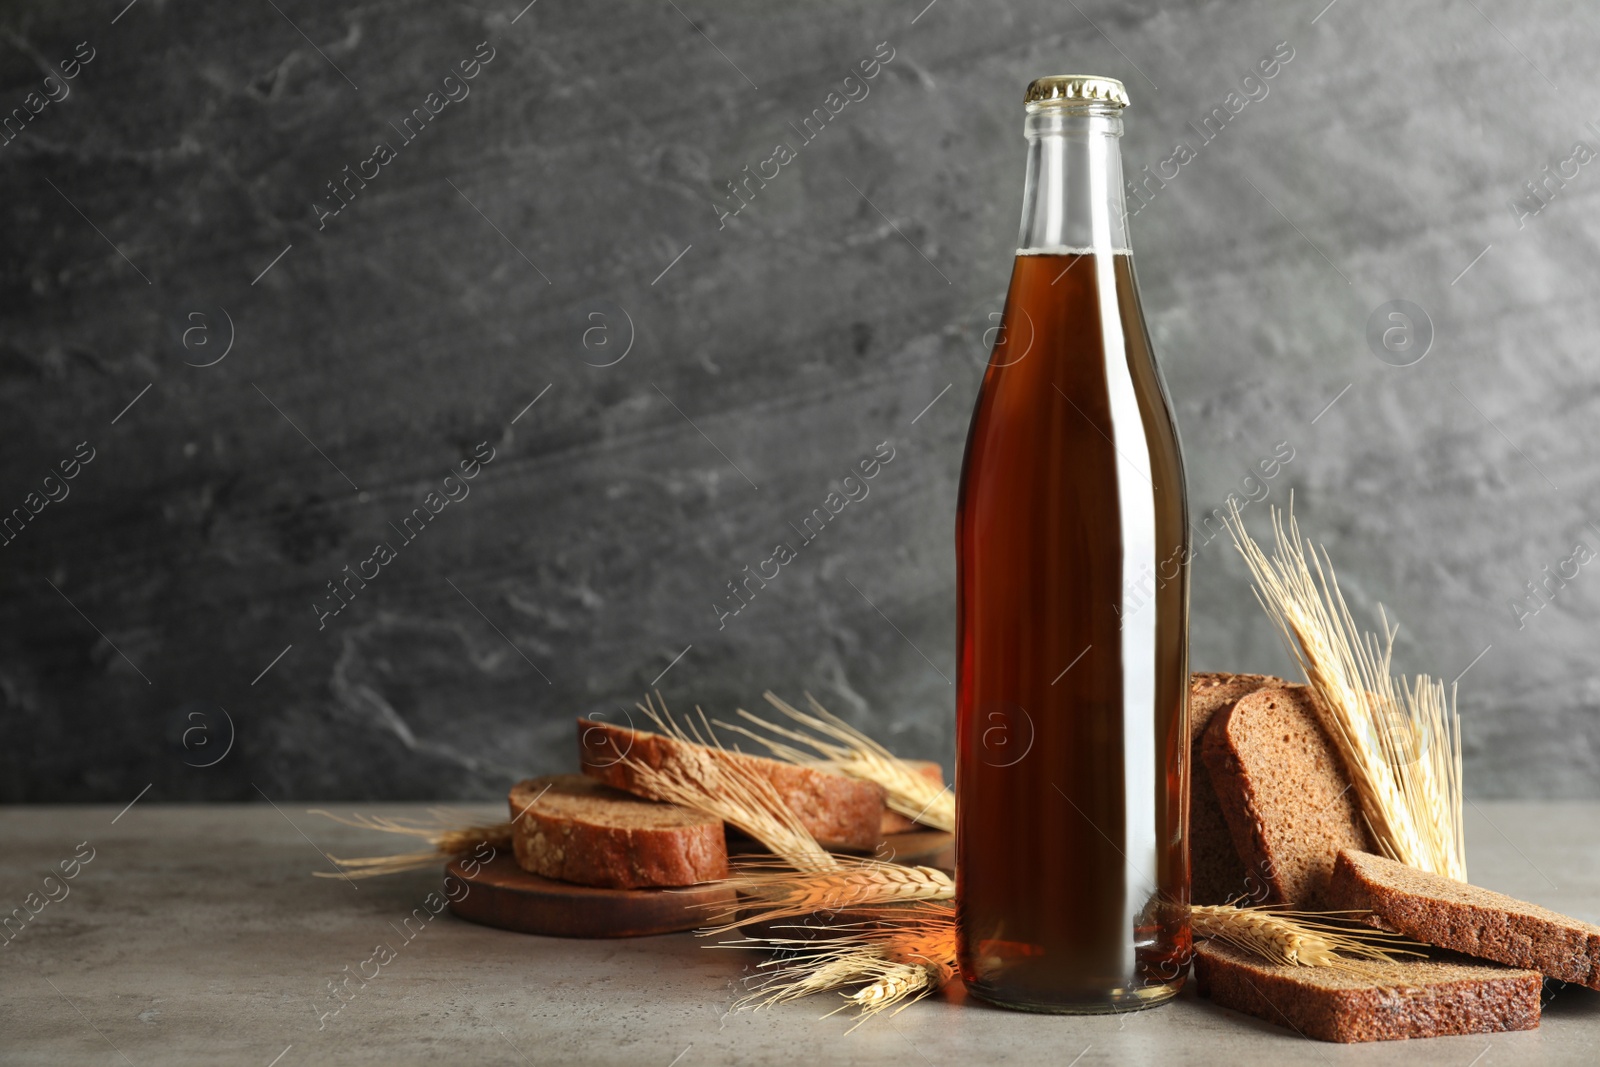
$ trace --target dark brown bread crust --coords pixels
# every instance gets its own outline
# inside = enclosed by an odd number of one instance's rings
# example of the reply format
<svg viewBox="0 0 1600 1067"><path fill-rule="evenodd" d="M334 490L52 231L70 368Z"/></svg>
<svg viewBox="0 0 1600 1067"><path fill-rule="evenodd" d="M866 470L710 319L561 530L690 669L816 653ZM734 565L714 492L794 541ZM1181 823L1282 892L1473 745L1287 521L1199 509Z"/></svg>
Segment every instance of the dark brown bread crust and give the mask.
<svg viewBox="0 0 1600 1067"><path fill-rule="evenodd" d="M1198 673L1191 675L1189 719L1190 760L1190 805L1189 828L1192 902L1199 904L1225 904L1240 898L1259 901L1265 894L1264 884L1259 876L1252 876L1234 848L1230 832L1201 755L1205 729L1216 714L1226 712L1239 699L1265 686L1281 687L1290 684L1279 677L1256 674Z"/></svg>
<svg viewBox="0 0 1600 1067"><path fill-rule="evenodd" d="M513 822L513 848L518 867L539 875L581 885L625 889L689 885L726 878L729 870L722 821L681 807L644 800L580 775L560 775L522 781L512 788L508 800Z"/></svg>
<svg viewBox="0 0 1600 1067"><path fill-rule="evenodd" d="M1346 849L1338 855L1329 895L1341 908L1370 909L1374 914L1373 925L1400 932L1411 938L1473 956L1514 966L1534 969L1549 977L1600 989L1600 927L1535 905L1371 854Z"/></svg>
<svg viewBox="0 0 1600 1067"><path fill-rule="evenodd" d="M1327 968L1266 963L1233 948L1206 941L1195 949L1198 992L1218 1005L1291 1027L1304 1036L1335 1042L1362 1042L1534 1029L1539 1025L1542 978L1537 972L1455 959L1420 960L1384 965L1374 977L1345 975Z"/></svg>
<svg viewBox="0 0 1600 1067"><path fill-rule="evenodd" d="M1327 908L1326 892L1339 848L1370 851L1373 847L1339 756L1320 723L1309 687L1263 688L1238 700L1226 713L1214 717L1203 738L1202 755L1236 850L1249 869L1265 881L1266 902L1288 904L1307 909Z"/></svg>
<svg viewBox="0 0 1600 1067"><path fill-rule="evenodd" d="M773 759L737 753L729 753L768 780L786 804L825 848L870 851L880 843L886 796L882 786L836 773L788 764ZM686 744L666 736L588 720L578 719L579 754L583 772L615 788L647 796L630 763L659 768L680 759Z"/></svg>

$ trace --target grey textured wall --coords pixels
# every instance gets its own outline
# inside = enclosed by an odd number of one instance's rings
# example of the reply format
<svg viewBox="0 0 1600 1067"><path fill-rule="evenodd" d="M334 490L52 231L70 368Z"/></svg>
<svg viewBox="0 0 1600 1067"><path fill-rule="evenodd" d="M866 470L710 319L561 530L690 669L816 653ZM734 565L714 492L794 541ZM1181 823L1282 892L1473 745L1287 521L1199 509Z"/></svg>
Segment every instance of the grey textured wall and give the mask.
<svg viewBox="0 0 1600 1067"><path fill-rule="evenodd" d="M0 550L0 799L231 798L497 797L513 776L568 766L574 714L625 708L654 682L674 705L719 711L806 688L908 755L948 758L953 712L953 507L967 417L1009 271L1022 183L1021 90L1031 77L1075 69L1119 75L1131 91L1125 161L1156 174L1133 224L1146 306L1184 436L1194 509L1294 491L1302 523L1329 546L1358 613L1382 601L1400 623L1399 666L1460 680L1473 794L1595 796L1600 695L1592 665L1600 581L1582 561L1600 546L1593 508L1597 233L1596 12L1576 4L1203 3L597 4L215 3L11 4L0 18L0 104L23 109L0 152L5 251L0 277L0 508L56 496ZM1193 659L1197 669L1287 669L1230 550L1217 540L1201 549L1194 570ZM883 441L894 451L863 500L851 503L739 613L720 621L714 605ZM1432 322L1427 355L1375 356L1368 319L1394 299L1413 301ZM876 52L877 75L806 144L793 129ZM737 215L725 185L782 143L796 155ZM385 541L396 553L336 616L326 585ZM1515 603L1548 567L1577 574L1549 598ZM413 542L390 525L430 501L441 510ZM1245 481L1257 462L1289 448L1293 457L1269 483ZM467 483L445 477L476 449L494 457ZM1292 54L1268 81L1245 80L1274 49ZM408 140L399 123L417 107L438 112ZM477 53L470 82L443 80ZM337 200L327 182L366 173Z"/></svg>

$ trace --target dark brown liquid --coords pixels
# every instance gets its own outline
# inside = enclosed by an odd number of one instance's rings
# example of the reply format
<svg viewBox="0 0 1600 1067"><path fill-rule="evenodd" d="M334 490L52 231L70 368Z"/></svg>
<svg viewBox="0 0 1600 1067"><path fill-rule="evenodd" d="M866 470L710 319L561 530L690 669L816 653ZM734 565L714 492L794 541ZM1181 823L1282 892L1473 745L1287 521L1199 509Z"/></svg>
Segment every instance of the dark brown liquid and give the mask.
<svg viewBox="0 0 1600 1067"><path fill-rule="evenodd" d="M969 988L982 997L1015 1007L1064 1011L1117 1010L1163 999L1180 987L1189 948L1187 822L1187 525L1182 468L1174 425L1148 345L1130 255L1018 255L998 338L971 422L958 511L958 904L961 969Z"/></svg>

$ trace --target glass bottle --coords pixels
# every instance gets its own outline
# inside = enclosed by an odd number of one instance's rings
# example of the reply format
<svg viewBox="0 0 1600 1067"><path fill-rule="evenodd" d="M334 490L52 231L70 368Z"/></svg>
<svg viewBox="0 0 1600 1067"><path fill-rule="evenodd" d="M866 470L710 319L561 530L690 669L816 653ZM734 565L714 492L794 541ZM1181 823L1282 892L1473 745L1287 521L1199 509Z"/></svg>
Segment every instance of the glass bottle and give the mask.
<svg viewBox="0 0 1600 1067"><path fill-rule="evenodd" d="M1189 538L1179 441L1144 323L1129 247L1120 154L1126 89L1112 78L1059 76L1035 80L1026 93L1027 167L1019 245L1001 324L972 417L962 476L957 524L958 611L957 898L960 966L971 993L1002 1006L1049 1012L1116 1012L1161 1002L1181 989L1189 956L1187 817L1187 622Z"/></svg>

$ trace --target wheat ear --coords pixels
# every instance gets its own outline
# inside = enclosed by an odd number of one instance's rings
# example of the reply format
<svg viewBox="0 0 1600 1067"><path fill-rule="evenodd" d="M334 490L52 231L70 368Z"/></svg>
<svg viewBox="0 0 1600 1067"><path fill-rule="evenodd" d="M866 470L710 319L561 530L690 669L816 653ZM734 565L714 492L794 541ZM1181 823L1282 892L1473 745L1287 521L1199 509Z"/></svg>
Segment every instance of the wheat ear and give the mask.
<svg viewBox="0 0 1600 1067"><path fill-rule="evenodd" d="M893 925L851 924L835 928L841 932L819 951L817 941L777 937L745 939L716 946L777 950L781 955L760 965L764 973L752 981L751 991L735 1005L741 1008L760 1008L822 992L858 986L832 1014L853 1007L860 1013L857 1025L889 1009L897 1011L946 984L954 976L956 943L953 909L946 905L935 905L910 918L902 918ZM804 950L798 958L788 955L796 950Z"/></svg>
<svg viewBox="0 0 1600 1067"><path fill-rule="evenodd" d="M1316 696L1318 714L1341 755L1366 820L1380 851L1389 858L1459 880L1466 880L1460 721L1452 688L1448 698L1443 683L1422 674L1411 680L1396 679L1391 673L1394 634L1380 608L1383 637L1360 631L1338 586L1331 559L1301 535L1291 510L1286 515L1273 508L1274 552L1269 558L1245 530L1236 504L1226 523L1235 545L1254 575L1256 596L1298 662Z"/></svg>
<svg viewBox="0 0 1600 1067"><path fill-rule="evenodd" d="M837 868L839 861L823 849L767 779L736 754L725 751L717 740L704 713L697 708L700 724L690 720L687 729L674 721L663 700L659 709L648 695L644 704L637 705L665 736L679 742L655 768L625 755L621 757L631 770L637 790L652 799L678 804L716 817L756 839L796 870L825 871Z"/></svg>
<svg viewBox="0 0 1600 1067"><path fill-rule="evenodd" d="M707 905L716 910L710 920L716 925L705 934L717 934L752 923L847 911L854 912L917 901L951 901L955 895L954 879L941 870L924 866L904 866L878 860L835 855L836 869L821 871L795 871L779 863L741 861L723 884L737 889L740 896L735 902Z"/></svg>
<svg viewBox="0 0 1600 1067"><path fill-rule="evenodd" d="M1196 939L1215 939L1277 964L1362 970L1358 963L1394 964L1397 955L1422 955L1409 940L1395 934L1362 928L1336 926L1318 920L1318 915L1335 916L1342 913L1314 913L1225 905L1193 905L1190 909L1192 930Z"/></svg>
<svg viewBox="0 0 1600 1067"><path fill-rule="evenodd" d="M497 849L511 849L511 823L462 826L445 811L437 809L431 811L433 822L365 815L340 816L321 809L309 809L308 814L320 815L344 825L420 838L428 842L431 850L385 856L344 859L332 856L327 857L339 868L338 872L314 871L313 876L357 878L384 876L434 866L443 858L466 854L485 842Z"/></svg>
<svg viewBox="0 0 1600 1067"><path fill-rule="evenodd" d="M888 807L917 823L953 832L955 824L955 802L950 790L921 775L880 744L827 711L810 693L805 694L812 713L803 712L768 691L763 695L771 705L793 721L814 732L808 734L770 722L740 708L738 715L774 735L809 747L810 752L740 726L718 721L718 725L756 741L777 757L799 765L824 768L878 784L886 790Z"/></svg>

